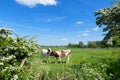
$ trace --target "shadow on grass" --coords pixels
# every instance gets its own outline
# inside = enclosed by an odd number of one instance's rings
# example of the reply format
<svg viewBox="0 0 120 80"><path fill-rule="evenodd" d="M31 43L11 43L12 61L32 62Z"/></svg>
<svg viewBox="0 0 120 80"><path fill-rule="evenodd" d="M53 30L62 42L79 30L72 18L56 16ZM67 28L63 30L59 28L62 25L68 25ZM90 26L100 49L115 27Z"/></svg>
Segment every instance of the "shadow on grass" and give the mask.
<svg viewBox="0 0 120 80"><path fill-rule="evenodd" d="M66 61L60 61L62 62L58 61L59 62L52 61L47 63L47 61L42 61L42 63L51 64L66 64Z"/></svg>

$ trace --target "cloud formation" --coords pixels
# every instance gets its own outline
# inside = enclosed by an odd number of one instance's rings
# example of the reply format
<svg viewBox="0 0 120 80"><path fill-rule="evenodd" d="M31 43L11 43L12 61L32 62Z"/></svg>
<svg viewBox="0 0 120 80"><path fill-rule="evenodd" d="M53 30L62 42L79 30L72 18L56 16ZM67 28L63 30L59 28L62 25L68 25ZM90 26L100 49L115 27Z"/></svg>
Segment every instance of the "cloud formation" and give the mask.
<svg viewBox="0 0 120 80"><path fill-rule="evenodd" d="M88 33L83 33L82 36L88 36Z"/></svg>
<svg viewBox="0 0 120 80"><path fill-rule="evenodd" d="M35 7L37 4L41 4L46 6L47 5L57 5L57 1L55 0L15 0L17 3L27 6L31 8Z"/></svg>
<svg viewBox="0 0 120 80"><path fill-rule="evenodd" d="M79 25L83 24L83 22L81 21L77 21L76 24Z"/></svg>
<svg viewBox="0 0 120 80"><path fill-rule="evenodd" d="M67 42L69 40L66 38L62 38L61 41Z"/></svg>
<svg viewBox="0 0 120 80"><path fill-rule="evenodd" d="M89 34L88 33L92 32L89 30L85 30L83 31L78 31L76 32L78 37L83 36L88 36Z"/></svg>
<svg viewBox="0 0 120 80"><path fill-rule="evenodd" d="M94 31L98 31L99 29L99 27L97 27L93 28Z"/></svg>
<svg viewBox="0 0 120 80"><path fill-rule="evenodd" d="M91 31L89 30L85 30L86 31L83 31L87 33Z"/></svg>
<svg viewBox="0 0 120 80"><path fill-rule="evenodd" d="M63 20L67 17L65 16L59 16L61 17L56 17L50 18L49 17L48 22L54 22Z"/></svg>

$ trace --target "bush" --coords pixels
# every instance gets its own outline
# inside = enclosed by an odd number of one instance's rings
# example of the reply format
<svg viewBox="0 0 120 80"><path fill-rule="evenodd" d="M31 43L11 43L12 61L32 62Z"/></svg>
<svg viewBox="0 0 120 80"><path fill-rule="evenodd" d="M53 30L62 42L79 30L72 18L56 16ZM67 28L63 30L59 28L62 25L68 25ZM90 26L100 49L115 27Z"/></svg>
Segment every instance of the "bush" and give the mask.
<svg viewBox="0 0 120 80"><path fill-rule="evenodd" d="M110 64L108 69L107 70L107 74L110 76L111 80L119 80L120 78L120 59L115 60L113 63Z"/></svg>
<svg viewBox="0 0 120 80"><path fill-rule="evenodd" d="M34 37L30 38L27 37L29 36L22 37L16 36L16 38L14 38L10 36L13 32L12 30L4 28L1 28L0 31L0 79L6 80L4 79L8 80L12 78L16 78L18 76L16 75L18 72L18 67L20 64L20 63L22 60L23 59L30 56L34 53L38 53L39 52L39 48L40 48L38 44L34 41Z"/></svg>
<svg viewBox="0 0 120 80"><path fill-rule="evenodd" d="M100 58L90 57L92 58L87 58L90 59L90 62L86 59L88 61L84 61L82 62L78 65L74 65L70 66L74 69L75 72L74 72L77 78L77 79L84 80L111 80L109 79L113 80L115 79L111 79L111 76L107 74L111 72L108 72L108 68L110 71L109 67L110 69L110 64L114 62L116 59L108 58ZM114 70L114 68L116 69L116 67L113 68L111 69ZM118 76L120 75L115 75Z"/></svg>

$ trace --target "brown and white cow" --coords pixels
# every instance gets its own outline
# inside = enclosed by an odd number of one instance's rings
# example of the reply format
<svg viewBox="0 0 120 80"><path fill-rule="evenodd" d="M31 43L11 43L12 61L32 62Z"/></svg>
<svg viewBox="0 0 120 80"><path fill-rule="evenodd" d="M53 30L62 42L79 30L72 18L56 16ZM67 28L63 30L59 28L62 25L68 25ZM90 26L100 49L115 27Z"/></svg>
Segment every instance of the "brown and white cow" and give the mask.
<svg viewBox="0 0 120 80"><path fill-rule="evenodd" d="M57 60L55 61L58 62L58 59L61 63L61 57L67 57L67 59L66 63L70 62L69 61L69 59L71 52L71 50L69 48L68 50L64 50L52 51L50 55L56 57Z"/></svg>

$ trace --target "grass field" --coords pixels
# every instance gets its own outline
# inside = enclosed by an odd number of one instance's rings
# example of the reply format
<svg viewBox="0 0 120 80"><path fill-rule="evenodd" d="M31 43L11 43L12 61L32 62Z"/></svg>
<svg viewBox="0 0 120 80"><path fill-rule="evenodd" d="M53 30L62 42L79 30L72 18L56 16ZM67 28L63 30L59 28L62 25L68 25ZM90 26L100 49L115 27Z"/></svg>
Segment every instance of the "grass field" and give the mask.
<svg viewBox="0 0 120 80"><path fill-rule="evenodd" d="M120 50L118 49L87 49L71 48L72 54L71 52L70 61L68 64L64 63L58 63L56 64L54 63L56 59L53 57L51 57L50 62L48 64L44 62L42 62L41 54L35 54L27 60L26 64L23 68L23 69L18 75L20 80L24 79L25 80L108 80L113 79L114 73L113 73L108 70L117 66L115 66L111 67L111 63L112 64L118 60L120 55ZM55 50L68 49L63 47L61 48L56 48L54 47L51 49ZM114 78L119 79L120 79L120 77L115 78L120 74L117 75L117 73ZM63 62L67 59L63 58L62 60ZM120 67L119 65L116 69L118 68L120 71Z"/></svg>

